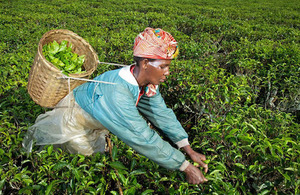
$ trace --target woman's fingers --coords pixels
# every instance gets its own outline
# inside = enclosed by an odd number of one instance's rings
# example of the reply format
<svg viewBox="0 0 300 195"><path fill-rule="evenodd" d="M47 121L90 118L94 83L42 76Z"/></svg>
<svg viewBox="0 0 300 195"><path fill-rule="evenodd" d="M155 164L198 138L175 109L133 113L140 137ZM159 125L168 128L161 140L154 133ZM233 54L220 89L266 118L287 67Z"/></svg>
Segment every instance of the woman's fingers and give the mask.
<svg viewBox="0 0 300 195"><path fill-rule="evenodd" d="M198 162L200 166L204 168L204 172L207 173L208 171L208 165L201 161Z"/></svg>
<svg viewBox="0 0 300 195"><path fill-rule="evenodd" d="M205 155L200 154L200 153L195 152L190 156L193 161L199 164L199 165L196 166L198 167L200 166L204 168L205 173L209 172L208 171L208 165L203 162L205 159L206 161L206 159Z"/></svg>
<svg viewBox="0 0 300 195"><path fill-rule="evenodd" d="M206 160L206 156L202 154L200 154L200 158L203 162L204 161Z"/></svg>
<svg viewBox="0 0 300 195"><path fill-rule="evenodd" d="M203 183L207 181L208 181L204 176L200 170L191 164L186 168L186 170L185 171L187 179L188 182L192 184L198 184Z"/></svg>

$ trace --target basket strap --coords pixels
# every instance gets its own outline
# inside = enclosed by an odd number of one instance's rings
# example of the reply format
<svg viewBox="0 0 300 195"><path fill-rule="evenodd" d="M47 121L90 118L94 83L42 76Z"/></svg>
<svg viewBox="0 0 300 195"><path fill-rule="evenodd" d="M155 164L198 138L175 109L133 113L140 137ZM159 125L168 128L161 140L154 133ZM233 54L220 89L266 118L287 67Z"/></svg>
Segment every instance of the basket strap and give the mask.
<svg viewBox="0 0 300 195"><path fill-rule="evenodd" d="M136 64L134 63L129 65L119 64L115 63L103 62L98 61L99 64L106 64L116 66L128 66Z"/></svg>
<svg viewBox="0 0 300 195"><path fill-rule="evenodd" d="M61 77L57 77L57 79L68 79L68 84L70 81L70 79L77 80L82 80L84 81L95 82L109 84L117 84L115 83L114 83L102 81L93 80L89 79L79 78L71 77L64 75ZM101 64L105 64L117 66L127 66L134 65L135 63L128 65L114 63L104 62L100 62L98 59L98 63Z"/></svg>
<svg viewBox="0 0 300 195"><path fill-rule="evenodd" d="M108 84L113 84L113 85L117 83L114 83L102 81L94 80L82 78L71 77L64 75L61 76L63 77L57 77L57 79L68 79L68 83L69 93L71 92L70 87L70 79L77 80L81 80L83 81L94 82ZM129 65L120 64L114 63L104 62L100 62L98 59L98 64L105 64L117 66L131 66ZM69 100L69 107L70 109L70 105L71 103L69 98ZM136 64L134 63L132 64L130 65L132 65Z"/></svg>
<svg viewBox="0 0 300 195"><path fill-rule="evenodd" d="M70 85L70 81L71 79L76 80L81 80L83 81L94 82L108 84L113 84L113 85L117 83L114 83L102 81L94 80L82 78L71 77L64 75L61 76L63 77L57 77L57 79L68 79L68 83L69 93L70 95L71 90ZM106 64L116 66L123 66L123 67L132 65L137 64L135 63L128 65L114 63L104 62L100 62L98 59L98 64ZM69 103L68 108L72 107L71 106L70 97L69 99Z"/></svg>
<svg viewBox="0 0 300 195"><path fill-rule="evenodd" d="M117 83L113 83L104 81L93 80L89 79L79 78L71 77L63 75L62 77L57 77L57 79L66 79L70 80L71 79L75 80L79 80L91 82L94 82L108 84L115 84Z"/></svg>
<svg viewBox="0 0 300 195"><path fill-rule="evenodd" d="M70 78L68 78L68 83L69 95L71 91L70 86ZM69 108L71 108L71 98L69 96Z"/></svg>

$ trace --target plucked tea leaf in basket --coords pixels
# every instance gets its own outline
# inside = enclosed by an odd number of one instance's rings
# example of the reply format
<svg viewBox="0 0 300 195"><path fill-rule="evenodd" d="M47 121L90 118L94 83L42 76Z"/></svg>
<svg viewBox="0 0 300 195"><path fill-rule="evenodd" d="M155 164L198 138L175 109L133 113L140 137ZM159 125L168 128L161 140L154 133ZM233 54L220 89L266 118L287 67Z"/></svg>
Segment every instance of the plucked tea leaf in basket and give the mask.
<svg viewBox="0 0 300 195"><path fill-rule="evenodd" d="M82 68L83 64L85 60L85 55L78 56L77 54L72 52L72 43L68 48L68 41L64 40L59 44L59 43L54 40L54 41L47 44L43 46L43 53L46 59L59 69L63 71L61 72L66 75L70 74L79 74L85 72Z"/></svg>

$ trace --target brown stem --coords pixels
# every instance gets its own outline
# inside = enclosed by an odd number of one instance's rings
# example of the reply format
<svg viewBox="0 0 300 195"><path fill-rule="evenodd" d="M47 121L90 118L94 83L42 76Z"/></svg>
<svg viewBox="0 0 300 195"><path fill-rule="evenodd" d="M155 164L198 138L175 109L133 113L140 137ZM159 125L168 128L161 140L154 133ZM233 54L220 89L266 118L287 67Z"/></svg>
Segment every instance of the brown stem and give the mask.
<svg viewBox="0 0 300 195"><path fill-rule="evenodd" d="M123 195L123 193L120 182L118 178L119 178L118 170L114 168L115 173L117 176L117 187L118 185L120 195ZM106 139L108 144L110 156L111 156L111 160L114 161L114 160L112 156L112 146L110 138L107 136Z"/></svg>

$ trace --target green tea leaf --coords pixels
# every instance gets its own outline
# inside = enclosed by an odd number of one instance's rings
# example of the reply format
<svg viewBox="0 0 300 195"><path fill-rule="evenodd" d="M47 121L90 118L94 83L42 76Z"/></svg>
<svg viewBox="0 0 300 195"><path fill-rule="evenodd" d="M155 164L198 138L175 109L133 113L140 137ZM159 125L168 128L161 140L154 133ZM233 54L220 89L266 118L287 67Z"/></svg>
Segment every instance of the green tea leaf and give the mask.
<svg viewBox="0 0 300 195"><path fill-rule="evenodd" d="M290 167L283 169L286 170L296 172L298 171L298 169Z"/></svg>
<svg viewBox="0 0 300 195"><path fill-rule="evenodd" d="M49 157L52 153L53 149L53 145L49 145L51 146L48 146L47 150Z"/></svg>
<svg viewBox="0 0 300 195"><path fill-rule="evenodd" d="M239 163L235 163L235 165L243 169L245 169L245 166L243 164Z"/></svg>
<svg viewBox="0 0 300 195"><path fill-rule="evenodd" d="M5 183L5 178L1 180L0 183L0 189L1 191Z"/></svg>
<svg viewBox="0 0 300 195"><path fill-rule="evenodd" d="M148 189L144 191L144 193L143 191L141 195L146 195L151 194L155 191L151 189Z"/></svg>
<svg viewBox="0 0 300 195"><path fill-rule="evenodd" d="M127 169L121 162L117 161L113 162L112 161L109 165L113 168L126 170Z"/></svg>
<svg viewBox="0 0 300 195"><path fill-rule="evenodd" d="M59 48L58 52L65 51L67 47L67 43L69 43L65 40L64 39L61 43L60 47Z"/></svg>
<svg viewBox="0 0 300 195"><path fill-rule="evenodd" d="M130 175L139 175L147 173L146 172L142 170L136 169L138 170L135 170L131 172L130 171Z"/></svg>
<svg viewBox="0 0 300 195"><path fill-rule="evenodd" d="M53 169L54 171L58 171L64 168L65 166L66 168L69 164L66 162L58 162L58 163L54 165Z"/></svg>

